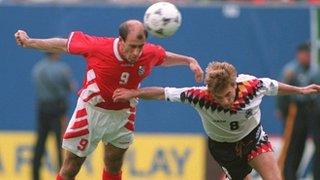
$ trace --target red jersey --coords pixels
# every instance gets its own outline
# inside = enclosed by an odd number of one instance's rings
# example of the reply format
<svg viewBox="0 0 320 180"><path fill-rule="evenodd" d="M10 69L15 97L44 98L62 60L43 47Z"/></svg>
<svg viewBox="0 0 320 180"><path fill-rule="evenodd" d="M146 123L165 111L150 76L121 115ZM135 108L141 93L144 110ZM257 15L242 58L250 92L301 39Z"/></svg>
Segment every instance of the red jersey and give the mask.
<svg viewBox="0 0 320 180"><path fill-rule="evenodd" d="M86 75L81 90L77 93L84 101L105 109L117 110L126 108L130 108L130 103L114 103L112 99L113 92L118 88L137 89L141 81L150 74L153 67L162 64L165 57L165 51L162 47L148 43L144 45L141 56L135 64L131 64L122 59L118 50L119 38L99 37L91 36L78 31L71 33L68 39L67 49L70 54L83 55L87 63Z"/></svg>

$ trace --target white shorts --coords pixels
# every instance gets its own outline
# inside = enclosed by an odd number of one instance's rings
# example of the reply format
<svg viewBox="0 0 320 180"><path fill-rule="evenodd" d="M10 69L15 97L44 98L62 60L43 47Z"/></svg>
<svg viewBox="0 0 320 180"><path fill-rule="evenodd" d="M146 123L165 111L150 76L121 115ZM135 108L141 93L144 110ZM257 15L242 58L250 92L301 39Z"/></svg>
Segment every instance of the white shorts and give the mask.
<svg viewBox="0 0 320 180"><path fill-rule="evenodd" d="M95 150L98 144L101 140L105 144L109 143L119 148L126 149L132 144L133 138L134 125L135 113L135 108L126 109L120 110L108 110L97 107L85 102L80 98L78 99L77 105L71 119L64 135L63 140L62 147L67 150L75 154L80 157L85 157Z"/></svg>

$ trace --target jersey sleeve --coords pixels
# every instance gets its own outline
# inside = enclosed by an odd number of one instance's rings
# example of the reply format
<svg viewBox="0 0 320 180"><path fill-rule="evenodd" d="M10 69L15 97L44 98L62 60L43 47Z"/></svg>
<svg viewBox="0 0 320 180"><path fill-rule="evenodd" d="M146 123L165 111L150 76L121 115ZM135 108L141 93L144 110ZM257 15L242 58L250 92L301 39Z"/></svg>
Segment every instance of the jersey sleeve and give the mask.
<svg viewBox="0 0 320 180"><path fill-rule="evenodd" d="M89 53L93 51L96 45L97 38L94 37L86 34L80 31L73 31L75 32L71 32L68 39L67 49L70 54L81 55L89 54Z"/></svg>
<svg viewBox="0 0 320 180"><path fill-rule="evenodd" d="M154 47L156 56L155 61L155 66L158 66L162 64L166 55L166 52L164 48L158 45L155 45L155 49Z"/></svg>
<svg viewBox="0 0 320 180"><path fill-rule="evenodd" d="M273 96L277 95L278 93L278 81L268 78L259 78L263 83L262 85L261 92L266 95Z"/></svg>
<svg viewBox="0 0 320 180"><path fill-rule="evenodd" d="M180 88L166 87L165 89L164 87L165 97L166 101L177 102L182 102L181 95L186 92L186 91L190 89L191 88L185 87L187 88Z"/></svg>

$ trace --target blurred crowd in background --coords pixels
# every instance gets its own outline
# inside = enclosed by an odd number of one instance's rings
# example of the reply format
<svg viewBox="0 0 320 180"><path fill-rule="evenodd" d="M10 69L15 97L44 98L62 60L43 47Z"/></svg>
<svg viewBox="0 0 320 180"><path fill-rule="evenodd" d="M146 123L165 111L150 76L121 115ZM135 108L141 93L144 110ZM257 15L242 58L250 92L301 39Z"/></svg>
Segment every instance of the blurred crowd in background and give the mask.
<svg viewBox="0 0 320 180"><path fill-rule="evenodd" d="M0 3L5 4L27 4L31 3L40 4L79 4L112 4L129 5L133 5L150 4L160 1L158 0L88 0L35 0L0 0ZM228 3L232 3L260 5L271 5L275 4L276 5L284 5L305 4L309 4L313 5L316 4L320 4L320 0L165 0L167 1L176 4L184 5L185 4L211 4Z"/></svg>

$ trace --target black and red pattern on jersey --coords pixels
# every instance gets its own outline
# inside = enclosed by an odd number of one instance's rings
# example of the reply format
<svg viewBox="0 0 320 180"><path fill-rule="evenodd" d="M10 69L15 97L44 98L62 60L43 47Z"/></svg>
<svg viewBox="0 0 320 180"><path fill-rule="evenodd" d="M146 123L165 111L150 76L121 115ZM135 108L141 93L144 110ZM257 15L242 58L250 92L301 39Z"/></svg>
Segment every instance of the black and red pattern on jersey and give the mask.
<svg viewBox="0 0 320 180"><path fill-rule="evenodd" d="M186 102L187 100L190 104L192 103L195 105L199 104L201 108L205 107L208 111L209 107L213 111L217 110L219 112L224 111L225 113L230 112L230 114L235 114L240 110L250 103L250 99L251 101L256 95L257 97L257 93L263 86L263 81L262 81L258 79L254 79L250 80L237 83L237 91L235 100L230 109L224 109L220 104L215 101L213 97L208 91L209 90L199 89L193 88L181 93L180 98L182 102Z"/></svg>

